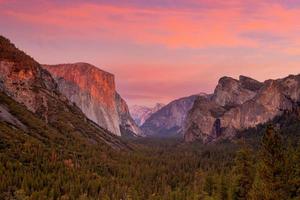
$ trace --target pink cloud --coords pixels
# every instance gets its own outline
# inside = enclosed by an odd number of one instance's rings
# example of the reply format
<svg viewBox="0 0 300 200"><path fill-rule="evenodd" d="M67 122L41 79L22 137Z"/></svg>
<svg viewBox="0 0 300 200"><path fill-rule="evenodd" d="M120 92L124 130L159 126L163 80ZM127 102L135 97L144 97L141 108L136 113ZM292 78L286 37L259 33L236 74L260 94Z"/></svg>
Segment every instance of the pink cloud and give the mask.
<svg viewBox="0 0 300 200"><path fill-rule="evenodd" d="M185 1L173 0L177 3L171 6L161 5L150 6L151 1L139 1L131 4L106 2L101 4L76 1L76 4L57 5L48 1L43 1L43 6L28 5L31 9L15 8L10 6L0 7L0 21L8 21L16 26L23 25L26 29L18 31L28 31L28 35L44 40L57 41L64 44L66 40L79 44L65 49L67 55L77 62L79 50L85 53L87 47L81 46L87 41L98 41L99 45L104 41L106 46L100 50L93 47L92 51L99 51L97 58L92 59L101 65L106 64L110 67L107 70L115 73L121 93L131 99L144 99L148 101L157 99L166 102L174 98L203 91L212 91L219 77L223 75L236 76L240 74L250 75L261 80L271 77L280 77L280 74L298 71L300 66L288 56L300 55L300 42L298 38L300 33L300 7L291 7L271 1L246 0L242 1L232 0L225 1L213 0L189 0ZM123 44L117 51L105 54L111 59L106 63L104 63L103 49L109 49L111 44ZM0 3L9 4L4 0L0 0ZM132 52L132 46L137 46ZM250 49L256 52L246 52ZM155 50L148 52L150 48ZM164 55L156 57L160 53Z"/></svg>
<svg viewBox="0 0 300 200"><path fill-rule="evenodd" d="M23 22L60 31L64 31L64 36L83 37L89 36L95 38L99 37L111 40L130 40L139 44L154 44L163 45L169 47L184 47L201 48L211 46L239 46L258 47L256 41L240 37L239 34L244 31L250 31L263 30L271 32L275 31L281 34L288 34L295 29L295 23L299 18L300 10L288 10L279 5L272 5L268 7L264 7L257 13L252 14L244 13L242 8L236 7L225 9L209 9L198 12L186 10L174 9L150 9L131 7L121 7L108 5L88 4L79 4L79 5L65 8L49 7L43 12L22 12L11 10L4 11L4 15L8 17L12 17ZM278 29L278 23L285 27ZM264 18L258 17L264 12Z"/></svg>

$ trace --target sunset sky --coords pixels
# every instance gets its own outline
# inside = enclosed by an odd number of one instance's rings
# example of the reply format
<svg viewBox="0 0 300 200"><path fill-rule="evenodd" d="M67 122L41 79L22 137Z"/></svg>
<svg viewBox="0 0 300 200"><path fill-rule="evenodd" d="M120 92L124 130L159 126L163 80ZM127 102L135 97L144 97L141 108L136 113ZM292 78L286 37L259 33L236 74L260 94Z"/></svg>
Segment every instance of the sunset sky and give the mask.
<svg viewBox="0 0 300 200"><path fill-rule="evenodd" d="M14 42L17 46L25 51L41 63L50 64L81 62L88 62L115 75L118 90L129 104L151 105L157 102L167 103L173 99L202 92L211 93L221 76L231 76L236 78L241 74L262 80L300 73L300 0L240 0L92 0L88 1L74 0L43 0L39 1L31 0L0 0L0 33Z"/></svg>

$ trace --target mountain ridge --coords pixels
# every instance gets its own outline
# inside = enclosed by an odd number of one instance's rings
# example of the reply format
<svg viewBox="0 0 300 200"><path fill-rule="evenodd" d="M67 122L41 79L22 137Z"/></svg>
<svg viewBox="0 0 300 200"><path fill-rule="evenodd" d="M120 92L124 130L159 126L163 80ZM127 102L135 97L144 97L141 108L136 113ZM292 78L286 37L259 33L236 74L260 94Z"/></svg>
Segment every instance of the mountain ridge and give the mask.
<svg viewBox="0 0 300 200"><path fill-rule="evenodd" d="M287 77L273 80L271 79L263 82L259 82L249 77L241 76L239 80L228 77L222 77L219 81L213 95L209 98L197 98L193 107L188 114L184 127L184 136L186 141L202 140L205 143L213 141L221 137L230 138L234 136L237 131L253 127L271 120L280 115L286 110L291 110L296 103L300 101L300 75L291 75Z"/></svg>
<svg viewBox="0 0 300 200"><path fill-rule="evenodd" d="M80 62L78 63L51 65L44 65L42 66L52 74L56 82L61 93L63 93L70 101L75 103L85 114L90 119L99 125L107 129L117 135L121 136L121 130L128 131L137 136L143 136L142 132L132 119L128 111L128 107L125 101L116 91L114 75L87 63Z"/></svg>
<svg viewBox="0 0 300 200"><path fill-rule="evenodd" d="M161 136L165 137L174 136L179 136L181 135L182 127L184 121L187 113L188 111L192 106L194 102L194 101L198 95L190 95L192 96L185 97L178 99L174 100L150 116L141 127L145 135L150 136Z"/></svg>
<svg viewBox="0 0 300 200"><path fill-rule="evenodd" d="M2 108L5 107L6 113L10 113L11 110L7 104L11 100L6 100L6 96L21 104L34 114L34 118L41 118L43 126L48 127L56 132L64 137L72 137L77 138L90 144L96 144L103 145L104 143L108 144L112 147L121 148L127 148L126 145L114 136L108 131L96 125L88 120L78 107L74 106L68 99L59 92L57 85L49 72L43 69L39 63L22 51L18 49L7 39L0 35L0 90L3 95L0 103Z"/></svg>
<svg viewBox="0 0 300 200"><path fill-rule="evenodd" d="M145 121L153 114L159 110L166 105L161 103L157 103L152 107L142 106L136 105L130 106L130 112L132 116L136 123L140 126L142 126Z"/></svg>

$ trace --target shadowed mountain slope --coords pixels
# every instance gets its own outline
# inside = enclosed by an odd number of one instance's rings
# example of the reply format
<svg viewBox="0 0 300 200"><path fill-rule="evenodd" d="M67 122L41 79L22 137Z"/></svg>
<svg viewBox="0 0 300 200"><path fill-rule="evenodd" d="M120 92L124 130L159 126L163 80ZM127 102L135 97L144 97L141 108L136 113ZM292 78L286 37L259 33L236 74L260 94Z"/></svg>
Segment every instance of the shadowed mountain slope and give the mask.
<svg viewBox="0 0 300 200"><path fill-rule="evenodd" d="M193 96L181 98L182 99L175 100L163 107L159 110L150 116L141 127L144 133L148 136L161 136L165 137L172 136L177 136L181 134L182 128L183 123L186 117L187 112L191 109L194 103L194 101L197 97L197 95L193 95Z"/></svg>

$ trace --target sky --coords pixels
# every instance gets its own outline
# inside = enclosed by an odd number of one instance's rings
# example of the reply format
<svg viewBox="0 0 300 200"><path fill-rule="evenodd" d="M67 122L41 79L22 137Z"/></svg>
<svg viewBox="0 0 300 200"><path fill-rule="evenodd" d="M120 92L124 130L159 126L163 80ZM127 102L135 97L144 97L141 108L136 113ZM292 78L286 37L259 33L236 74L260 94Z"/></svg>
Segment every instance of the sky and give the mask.
<svg viewBox="0 0 300 200"><path fill-rule="evenodd" d="M212 93L219 79L223 76L230 76L236 78L240 75L246 75L261 81L272 78L277 78L300 73L300 0L294 0L122 0L17 0L0 0L0 34L6 36L19 47L41 63L48 64L87 62L114 74L118 91L129 105L152 105L158 102L167 103L177 98L203 92Z"/></svg>

